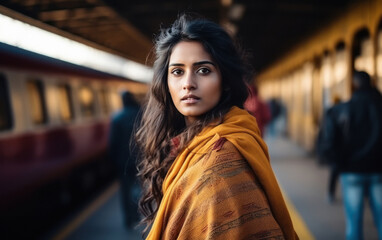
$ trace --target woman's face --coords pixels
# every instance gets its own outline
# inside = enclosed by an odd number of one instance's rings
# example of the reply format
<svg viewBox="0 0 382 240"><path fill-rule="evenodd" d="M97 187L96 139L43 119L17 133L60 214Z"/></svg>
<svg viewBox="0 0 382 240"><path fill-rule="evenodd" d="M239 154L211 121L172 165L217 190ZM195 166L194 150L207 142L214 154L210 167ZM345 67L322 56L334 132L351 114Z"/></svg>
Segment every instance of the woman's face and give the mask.
<svg viewBox="0 0 382 240"><path fill-rule="evenodd" d="M219 70L209 54L204 49L201 43L193 41L193 42L184 41L176 44L172 51L169 62L168 75L167 81L172 100L175 106L180 113L185 116L186 124L190 124L200 116L204 114L216 106L220 99L222 90L222 86L221 74Z"/></svg>

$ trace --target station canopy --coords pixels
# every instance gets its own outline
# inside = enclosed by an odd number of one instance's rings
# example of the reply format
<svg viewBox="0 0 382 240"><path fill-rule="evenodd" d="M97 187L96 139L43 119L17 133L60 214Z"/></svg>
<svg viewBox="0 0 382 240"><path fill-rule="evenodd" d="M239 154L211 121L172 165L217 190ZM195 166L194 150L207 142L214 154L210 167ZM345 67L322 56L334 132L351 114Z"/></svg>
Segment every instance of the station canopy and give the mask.
<svg viewBox="0 0 382 240"><path fill-rule="evenodd" d="M323 27L357 0L219 0L189 0L185 1L175 0L41 0L2 0L0 5L94 43L131 60L146 64L151 64L147 57L153 46L153 39L161 27L168 27L180 13L187 12L197 13L222 25L233 35L235 35L243 47L249 52L250 60L255 72L260 72L277 59L285 54L292 48L301 42L308 36Z"/></svg>

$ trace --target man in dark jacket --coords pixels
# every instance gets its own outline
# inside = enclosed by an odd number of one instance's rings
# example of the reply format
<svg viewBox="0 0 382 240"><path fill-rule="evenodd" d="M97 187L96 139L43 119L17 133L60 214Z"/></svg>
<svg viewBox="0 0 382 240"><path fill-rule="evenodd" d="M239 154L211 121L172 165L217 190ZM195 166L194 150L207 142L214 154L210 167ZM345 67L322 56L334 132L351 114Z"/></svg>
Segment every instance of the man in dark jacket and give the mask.
<svg viewBox="0 0 382 240"><path fill-rule="evenodd" d="M363 239L362 225L363 219L363 206L365 197L369 198L370 203L376 225L378 229L379 239L382 239L382 95L371 85L370 76L365 72L354 72L352 84L353 84L354 93L349 101L335 106L327 112L324 121L322 132L322 139L320 145L320 152L323 157L337 164L339 169L346 217L346 239Z"/></svg>
<svg viewBox="0 0 382 240"><path fill-rule="evenodd" d="M134 227L139 220L138 207L138 199L140 194L140 190L137 178L136 177L137 172L136 167L136 153L132 142L134 131L134 125L139 115L140 106L129 92L125 91L122 94L123 109L112 117L109 141L109 149L110 157L114 164L120 181L121 202L122 206L124 221L127 228Z"/></svg>

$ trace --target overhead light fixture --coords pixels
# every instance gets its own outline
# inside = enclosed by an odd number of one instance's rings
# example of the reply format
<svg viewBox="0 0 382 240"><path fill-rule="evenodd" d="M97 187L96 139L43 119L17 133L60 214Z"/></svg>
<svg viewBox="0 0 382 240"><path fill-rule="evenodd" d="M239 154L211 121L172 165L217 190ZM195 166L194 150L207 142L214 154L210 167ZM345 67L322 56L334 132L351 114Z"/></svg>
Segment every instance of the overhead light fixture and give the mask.
<svg viewBox="0 0 382 240"><path fill-rule="evenodd" d="M151 82L153 73L153 69L144 65L130 60L123 57L93 48L84 44L61 36L26 23L9 17L5 15L0 14L0 41L7 44L47 56L82 66L109 73L118 76L140 82Z"/></svg>

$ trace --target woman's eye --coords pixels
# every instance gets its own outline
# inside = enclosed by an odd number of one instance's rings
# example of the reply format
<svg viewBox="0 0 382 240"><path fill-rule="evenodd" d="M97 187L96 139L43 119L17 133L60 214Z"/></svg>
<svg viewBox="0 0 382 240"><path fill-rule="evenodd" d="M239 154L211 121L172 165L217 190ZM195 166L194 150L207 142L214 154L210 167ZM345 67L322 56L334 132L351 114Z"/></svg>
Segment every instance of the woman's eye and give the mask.
<svg viewBox="0 0 382 240"><path fill-rule="evenodd" d="M183 71L180 69L174 69L170 72L174 75L178 75L182 74Z"/></svg>
<svg viewBox="0 0 382 240"><path fill-rule="evenodd" d="M207 74L211 72L208 68L200 68L200 70L199 68L197 72L203 74L203 75Z"/></svg>

